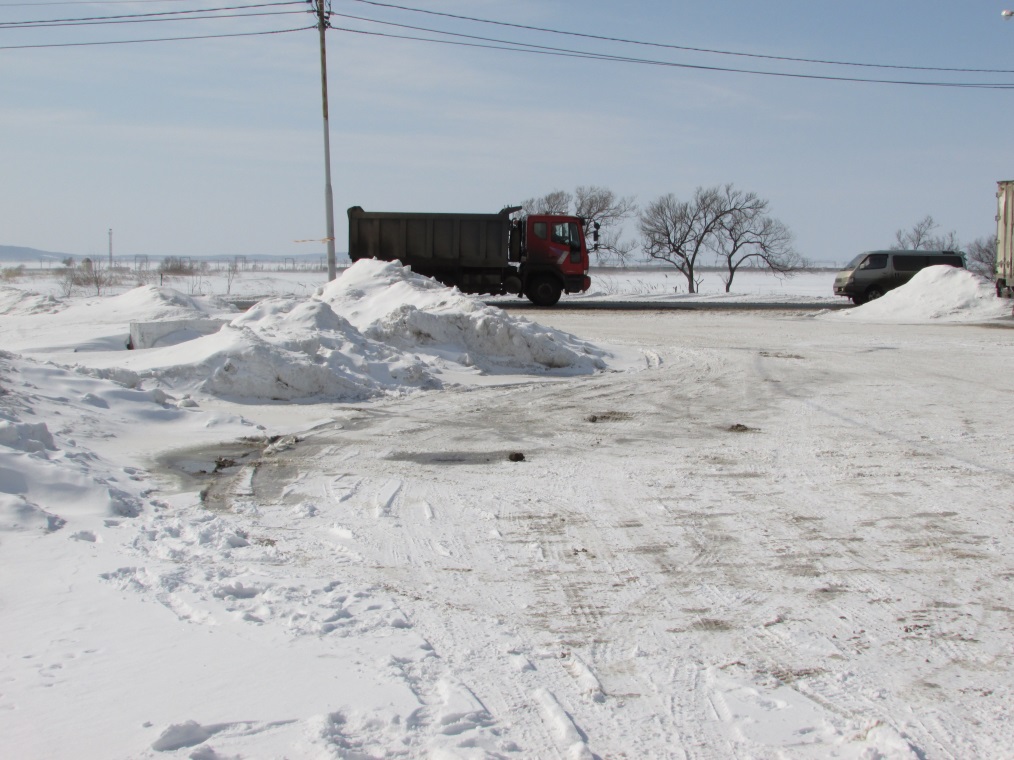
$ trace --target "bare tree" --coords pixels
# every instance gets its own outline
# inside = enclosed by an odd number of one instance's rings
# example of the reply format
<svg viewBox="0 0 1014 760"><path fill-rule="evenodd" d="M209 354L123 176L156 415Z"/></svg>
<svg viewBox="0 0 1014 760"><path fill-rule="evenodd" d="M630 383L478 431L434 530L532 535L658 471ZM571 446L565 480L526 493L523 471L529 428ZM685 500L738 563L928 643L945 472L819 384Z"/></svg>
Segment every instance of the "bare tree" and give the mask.
<svg viewBox="0 0 1014 760"><path fill-rule="evenodd" d="M59 281L61 294L65 299L73 296L78 285L75 268L71 265L66 265L60 271L60 277Z"/></svg>
<svg viewBox="0 0 1014 760"><path fill-rule="evenodd" d="M524 214L569 215L573 199L570 193L562 190L557 190L542 196L525 200L522 205Z"/></svg>
<svg viewBox="0 0 1014 760"><path fill-rule="evenodd" d="M0 270L0 280L7 282L14 282L24 277L25 269L24 265L16 265L18 266L6 267Z"/></svg>
<svg viewBox="0 0 1014 760"><path fill-rule="evenodd" d="M594 225L598 224L599 238L598 247L595 251L599 264L613 256L621 265L628 261L636 247L634 242L621 240L623 224L636 213L637 208L633 197L619 197L612 191L602 186L578 186L573 194L560 189L543 196L528 199L522 203L524 214L574 215L583 219L586 241L591 239Z"/></svg>
<svg viewBox="0 0 1014 760"><path fill-rule="evenodd" d="M670 263L686 277L690 294L697 292L698 282L695 278L695 270L700 255L715 244L716 236L720 234L722 220L731 213L725 201L725 191L719 187L706 188L698 187L691 201L680 201L672 194L663 195L645 208L639 218L639 229L642 241L642 249L649 258Z"/></svg>
<svg viewBox="0 0 1014 760"><path fill-rule="evenodd" d="M748 262L781 274L790 274L805 265L805 260L793 250L791 232L783 223L767 215L768 201L760 198L754 193L748 193L734 189L732 185L726 185L722 192L724 204L728 211L719 221L718 232L710 245L726 270L722 277L726 292L730 292L732 282L738 269Z"/></svg>
<svg viewBox="0 0 1014 760"><path fill-rule="evenodd" d="M158 270L165 275L193 275L197 269L190 257L176 256L166 256L159 265Z"/></svg>
<svg viewBox="0 0 1014 760"><path fill-rule="evenodd" d="M933 234L939 226L929 214L907 231L899 229L896 233L896 242L891 246L891 250L951 250L956 251L960 249L960 244L954 231L949 232L945 235Z"/></svg>
<svg viewBox="0 0 1014 760"><path fill-rule="evenodd" d="M930 238L934 229L938 226L929 214L913 226L911 230L906 231L899 229L896 233L896 242L890 247L894 250L910 250L929 249L927 243Z"/></svg>
<svg viewBox="0 0 1014 760"><path fill-rule="evenodd" d="M104 270L100 262L85 257L76 270L71 271L72 284L94 289L97 296L102 295L103 290L115 283L115 273L110 269Z"/></svg>
<svg viewBox="0 0 1014 760"><path fill-rule="evenodd" d="M599 264L609 257L613 257L621 264L626 264L636 247L636 242L621 240L622 226L638 211L633 196L617 197L614 192L604 187L596 186L578 186L575 191L575 215L584 219L586 239L590 237L592 226L598 224L599 236L598 246L595 251Z"/></svg>
<svg viewBox="0 0 1014 760"><path fill-rule="evenodd" d="M226 272L227 288L226 294L230 294L232 285L239 272L239 262L238 257L233 259L228 265Z"/></svg>
<svg viewBox="0 0 1014 760"><path fill-rule="evenodd" d="M996 279L997 247L997 239L995 235L980 237L968 244L966 249L968 270L992 280Z"/></svg>

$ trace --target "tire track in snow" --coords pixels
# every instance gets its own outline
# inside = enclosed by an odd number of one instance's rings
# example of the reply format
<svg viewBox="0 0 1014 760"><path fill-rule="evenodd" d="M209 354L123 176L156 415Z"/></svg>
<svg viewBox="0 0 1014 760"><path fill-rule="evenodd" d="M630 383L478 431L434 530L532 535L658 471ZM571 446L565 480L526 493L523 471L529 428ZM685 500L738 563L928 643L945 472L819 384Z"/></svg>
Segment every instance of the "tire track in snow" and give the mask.
<svg viewBox="0 0 1014 760"><path fill-rule="evenodd" d="M864 649L881 642L890 642L899 640L900 625L884 625L883 604L899 591L897 583L871 590L869 576L878 572L882 554L875 550L857 553L864 546L853 544L850 551L843 550L840 545L824 552L825 559L818 568L821 576L828 579L839 576L839 590L830 596L831 604L846 614L840 617L850 620L863 637L856 642ZM803 684L808 694L825 703L832 710L845 708L843 714L868 715L898 714L897 705L877 704L872 700L856 698L857 694L874 689L856 688L857 673L842 672L849 675L853 685L847 693L835 687L831 680L823 677L807 678ZM896 551L923 554L933 567L951 558L951 538L942 538L940 533L924 532L914 536L906 530L906 538L895 541ZM917 722L915 728L908 726L910 734L914 729L916 744L944 756L960 755L946 735L948 731L928 727L926 722ZM968 645L966 637L957 647L950 641L936 642L933 647L947 658L965 658ZM773 656L773 668L779 668L778 662L791 662L792 647L791 640L783 640L781 656L775 651L764 652ZM894 605L897 612L887 618L892 621L912 618L911 605ZM763 630L762 635L751 639L750 644L774 643L771 637L781 626ZM870 602L842 603L860 596L878 600L875 606L881 610L881 615L870 615ZM879 482L890 482L888 472L873 480L867 479L863 486L875 485ZM887 493L886 499L895 501L895 511L909 501ZM938 626L926 622L906 626L915 631ZM810 488L818 492L820 484L811 480L801 489L804 493ZM929 589L908 588L908 592L915 591L917 598L924 598ZM843 574L830 568L837 565L849 569ZM933 608L922 617L939 617ZM792 544L799 540L783 538L783 543ZM829 538L823 542L829 548L833 546ZM921 650L917 647L907 647L913 653ZM848 530L840 530L838 535L847 535ZM786 525L784 521L768 525ZM798 455L805 461L805 451ZM881 461L870 456L872 462ZM808 471L800 467L801 474ZM904 732L904 726L897 729Z"/></svg>
<svg viewBox="0 0 1014 760"><path fill-rule="evenodd" d="M881 645L896 679L941 673L956 656L983 665L995 654L946 633L975 638L1000 628L987 612L1004 580L980 579L980 609L931 607L940 597L912 571L943 564L967 580L979 559L954 555L977 549L970 539L922 529L930 518L903 519L925 491L916 482L941 471L929 445L916 446L918 423L890 418L905 434L894 439L855 427L837 441L818 403L835 410L835 388L853 381L828 363L767 356L768 377L751 375L756 347L743 346L666 349L666 363L649 385L614 376L492 393L481 391L379 404L377 414L333 434L331 453L357 451L341 468L361 479L345 501L322 506L322 522L341 522L361 556L347 567L349 584L374 582L364 603L389 597L408 625L433 646L433 658L404 667L427 706L419 730L436 732L440 677L459 678L521 752L565 753L532 695L539 688L552 695L590 751L603 756L653 756L662 745L675 757L766 756L779 750L755 741L743 723L729 722L738 707L782 716L798 709L801 729L819 718L845 732L852 723L905 713L900 704L909 696L921 715L896 727L929 756L971 756L990 745L953 739L975 704L963 696L952 708L956 718L928 710L933 701L916 686L907 694L876 696L883 681L869 648ZM969 534L993 535L995 553L1007 546L993 531L964 524L973 495L1004 486L994 472L975 487L971 467L947 471L964 516L954 522ZM503 451L504 441L526 453L527 462L433 462L432 453ZM944 637L903 639L898 617L916 614ZM394 478L403 484L387 519L376 520L372 499ZM897 476L884 460L909 461L906 451L932 454ZM829 749L853 750L844 734L825 737ZM609 452L611 473L589 472L584 458L601 464ZM906 546L906 532L927 532L927 542ZM940 660L919 667L926 644ZM729 433L735 422L747 424L753 432ZM308 469L336 469L322 458ZM888 392L896 385L879 381L873 391ZM324 555L300 560L324 565Z"/></svg>

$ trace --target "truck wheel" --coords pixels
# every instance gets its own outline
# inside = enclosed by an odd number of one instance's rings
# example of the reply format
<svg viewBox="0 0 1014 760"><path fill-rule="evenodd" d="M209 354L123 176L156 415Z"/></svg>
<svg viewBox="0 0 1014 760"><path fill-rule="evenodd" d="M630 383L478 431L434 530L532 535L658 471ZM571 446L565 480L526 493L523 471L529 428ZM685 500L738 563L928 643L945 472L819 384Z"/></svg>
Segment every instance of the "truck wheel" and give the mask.
<svg viewBox="0 0 1014 760"><path fill-rule="evenodd" d="M546 307L555 305L560 299L562 290L561 286L556 279L548 276L534 277L528 282L525 293L528 299L536 305Z"/></svg>
<svg viewBox="0 0 1014 760"><path fill-rule="evenodd" d="M883 296L884 292L881 287L877 286L872 286L866 291L865 296L865 300L869 301L877 299Z"/></svg>

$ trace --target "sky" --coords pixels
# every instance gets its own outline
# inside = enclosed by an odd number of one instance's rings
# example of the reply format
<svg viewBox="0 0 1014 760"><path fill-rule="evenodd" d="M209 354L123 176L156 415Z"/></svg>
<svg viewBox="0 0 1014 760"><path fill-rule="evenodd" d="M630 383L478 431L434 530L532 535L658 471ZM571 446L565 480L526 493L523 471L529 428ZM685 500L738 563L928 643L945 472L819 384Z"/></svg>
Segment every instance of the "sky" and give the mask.
<svg viewBox="0 0 1014 760"><path fill-rule="evenodd" d="M793 230L798 251L813 262L845 262L860 251L884 247L926 215L964 243L995 233L995 182L1014 176L1007 135L1012 93L1001 89L896 85L716 71L716 67L812 76L1014 85L1014 22L1002 19L1003 0L826 3L809 0L608 3L592 1L403 0L402 9L350 0L333 0L327 43L332 180L337 251L347 249L346 208L356 205L379 211L490 212L551 191L598 184L645 205L667 192L688 199L697 187L729 183L769 200L771 213ZM18 22L260 5L258 0L67 3L0 0L0 243L80 255L106 255L112 228L115 257L212 256L323 254L326 230L319 40L306 2L232 12L292 12L282 15L131 24L27 28ZM674 64L656 65L405 40L393 34L491 45L391 24ZM28 48L22 46L280 31L303 28L289 33L166 42ZM793 62L767 56L894 66L1002 70L1010 73L935 71ZM405 10L410 8L572 33L565 35ZM610 42L601 36L669 45L680 49Z"/></svg>

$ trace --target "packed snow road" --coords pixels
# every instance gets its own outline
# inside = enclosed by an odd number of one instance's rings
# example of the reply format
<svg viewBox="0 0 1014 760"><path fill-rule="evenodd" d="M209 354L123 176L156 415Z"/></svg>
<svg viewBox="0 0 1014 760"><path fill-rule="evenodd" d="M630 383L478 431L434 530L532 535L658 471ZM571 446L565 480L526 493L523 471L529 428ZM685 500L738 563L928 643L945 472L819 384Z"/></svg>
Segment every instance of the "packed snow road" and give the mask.
<svg viewBox="0 0 1014 760"><path fill-rule="evenodd" d="M272 625L318 636L389 636L390 655L378 672L406 686L420 707L407 715L370 707L330 715L318 734L335 757L415 756L440 750L449 756L605 758L848 757L929 758L1010 757L1014 739L1014 608L1009 594L1014 573L1014 452L1005 405L1014 391L1012 331L977 325L873 325L794 314L657 313L609 314L560 311L538 319L586 340L639 352L641 369L560 380L454 390L330 409L333 419L255 453L188 452L183 458L219 458L217 472L202 481L206 506L265 556L240 568L246 581L218 595L197 594L209 578L237 578L236 556L205 541L175 545L173 578L161 600L184 618L228 613L248 622L251 638ZM154 516L147 530L171 532L207 517ZM195 593L207 610L190 609Z"/></svg>

